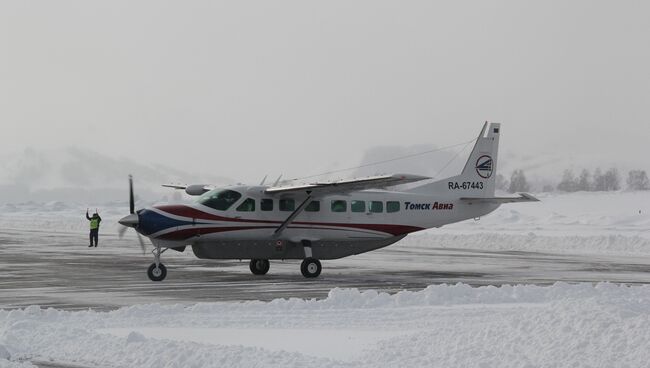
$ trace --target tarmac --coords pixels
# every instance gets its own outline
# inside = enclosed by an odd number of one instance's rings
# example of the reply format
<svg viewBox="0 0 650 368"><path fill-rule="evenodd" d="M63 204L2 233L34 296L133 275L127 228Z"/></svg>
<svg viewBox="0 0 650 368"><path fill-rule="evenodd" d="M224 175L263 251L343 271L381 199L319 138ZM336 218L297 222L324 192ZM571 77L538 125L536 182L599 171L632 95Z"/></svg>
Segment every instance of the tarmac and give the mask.
<svg viewBox="0 0 650 368"><path fill-rule="evenodd" d="M547 285L557 282L581 282L650 283L650 259L642 257L528 252L488 252L476 250L409 246L398 243L377 251L338 260L323 261L323 271L318 279L306 279L300 274L300 261L272 261L268 275L257 276L250 273L247 260L222 261L197 259L189 248L183 254L169 250L161 257L168 270L167 279L154 283L147 278L146 269L153 260L152 254L143 255L134 235L121 240L113 235L101 236L99 248L87 248L87 234L0 229L0 309L15 309L33 305L69 310L93 309L110 310L124 306L147 303L191 303L220 301L271 300L277 298L325 298L332 288L357 288L392 293L402 290L418 290L433 284L466 283L472 285L533 284Z"/></svg>

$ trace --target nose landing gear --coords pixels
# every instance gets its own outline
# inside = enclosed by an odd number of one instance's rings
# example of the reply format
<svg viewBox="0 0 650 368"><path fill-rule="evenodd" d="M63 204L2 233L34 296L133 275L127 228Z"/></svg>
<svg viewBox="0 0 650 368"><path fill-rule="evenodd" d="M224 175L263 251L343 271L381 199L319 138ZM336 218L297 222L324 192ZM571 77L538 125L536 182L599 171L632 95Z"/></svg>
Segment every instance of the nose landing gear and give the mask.
<svg viewBox="0 0 650 368"><path fill-rule="evenodd" d="M151 281L161 281L165 279L167 274L167 271L165 266L161 263L160 262L157 266L156 263L152 263L149 267L147 271L148 277L149 277Z"/></svg>
<svg viewBox="0 0 650 368"><path fill-rule="evenodd" d="M162 281L166 278L167 272L166 268L160 261L160 255L168 249L166 248L162 250L158 245L151 251L154 256L154 263L151 264L147 270L147 274L151 281Z"/></svg>

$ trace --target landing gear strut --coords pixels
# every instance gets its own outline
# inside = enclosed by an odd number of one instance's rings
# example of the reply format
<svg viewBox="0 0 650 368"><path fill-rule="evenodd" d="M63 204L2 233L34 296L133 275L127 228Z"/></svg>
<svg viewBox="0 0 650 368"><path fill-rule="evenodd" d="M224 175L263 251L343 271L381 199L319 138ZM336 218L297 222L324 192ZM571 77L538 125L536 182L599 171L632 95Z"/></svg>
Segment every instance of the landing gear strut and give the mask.
<svg viewBox="0 0 650 368"><path fill-rule="evenodd" d="M147 271L148 276L151 281L161 281L165 279L167 274L166 268L160 261L160 257L162 253L168 249L166 247L163 251L158 245L151 251L154 256L154 262L149 267Z"/></svg>
<svg viewBox="0 0 650 368"><path fill-rule="evenodd" d="M270 267L270 263L268 260L264 259L251 259L250 264L250 268L251 272L255 275L263 275L267 273L269 271Z"/></svg>

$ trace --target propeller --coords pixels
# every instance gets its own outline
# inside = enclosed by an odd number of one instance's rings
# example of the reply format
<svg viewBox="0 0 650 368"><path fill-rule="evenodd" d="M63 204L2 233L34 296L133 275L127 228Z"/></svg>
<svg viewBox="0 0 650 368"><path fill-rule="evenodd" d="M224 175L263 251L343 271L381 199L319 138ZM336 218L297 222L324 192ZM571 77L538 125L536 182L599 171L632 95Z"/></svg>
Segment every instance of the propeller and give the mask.
<svg viewBox="0 0 650 368"><path fill-rule="evenodd" d="M121 226L118 230L118 234L120 239L124 236L125 233L128 228L137 228L139 221L139 217L135 210L135 205L133 185L133 179L132 175L129 175L129 210L130 214L124 217L118 221ZM140 234L136 230L136 234L138 238L143 254L147 253L146 252L146 248L144 240Z"/></svg>
<svg viewBox="0 0 650 368"><path fill-rule="evenodd" d="M133 179L132 175L129 175L129 206L130 214L134 214L134 208L135 206L133 184Z"/></svg>

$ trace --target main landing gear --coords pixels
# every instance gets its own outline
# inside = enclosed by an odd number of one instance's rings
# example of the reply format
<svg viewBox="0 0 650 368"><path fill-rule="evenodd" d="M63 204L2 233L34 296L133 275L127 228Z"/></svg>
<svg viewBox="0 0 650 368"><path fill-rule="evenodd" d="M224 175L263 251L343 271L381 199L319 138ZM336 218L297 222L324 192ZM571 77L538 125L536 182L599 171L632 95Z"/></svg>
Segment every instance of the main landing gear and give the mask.
<svg viewBox="0 0 650 368"><path fill-rule="evenodd" d="M322 266L319 260L311 257L308 257L303 260L300 267L302 275L306 278L315 278L319 276L322 270ZM263 275L267 274L270 268L270 264L269 260L265 259L251 259L249 266L251 272L255 275ZM150 269L156 265L154 264L150 265ZM157 281L153 279L153 277L152 280Z"/></svg>
<svg viewBox="0 0 650 368"><path fill-rule="evenodd" d="M313 257L312 250L312 245L311 241L307 240L303 240L301 241L303 248L305 257L301 265L301 272L305 278L315 278L319 276L322 270L322 266L319 260Z"/></svg>
<svg viewBox="0 0 650 368"><path fill-rule="evenodd" d="M305 278L315 278L319 276L322 270L322 266L319 260L314 258L309 257L304 259L301 264L301 272Z"/></svg>
<svg viewBox="0 0 650 368"><path fill-rule="evenodd" d="M270 268L270 264L269 260L265 259L251 259L249 266L251 271L254 275L264 275L268 272Z"/></svg>
<svg viewBox="0 0 650 368"><path fill-rule="evenodd" d="M160 255L168 249L166 248L162 250L157 245L152 252L154 256L154 262L148 267L147 274L151 281L161 281L165 279L167 274L166 268L160 261Z"/></svg>

